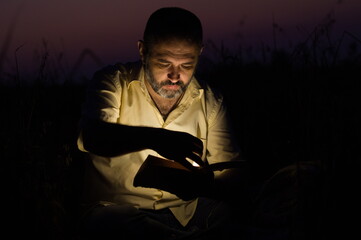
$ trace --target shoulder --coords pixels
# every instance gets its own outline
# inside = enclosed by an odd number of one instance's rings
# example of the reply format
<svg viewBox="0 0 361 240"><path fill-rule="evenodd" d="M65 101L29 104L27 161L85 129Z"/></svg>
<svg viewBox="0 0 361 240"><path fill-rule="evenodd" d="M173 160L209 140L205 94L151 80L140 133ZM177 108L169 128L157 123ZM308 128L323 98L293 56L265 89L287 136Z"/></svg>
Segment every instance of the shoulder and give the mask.
<svg viewBox="0 0 361 240"><path fill-rule="evenodd" d="M138 79L140 71L142 67L141 61L136 61L136 62L120 63L115 64L114 67L126 81L132 81L136 79Z"/></svg>
<svg viewBox="0 0 361 240"><path fill-rule="evenodd" d="M203 95L207 117L209 121L214 121L217 117L220 114L224 114L222 113L226 110L224 100L224 96L222 92L219 89L205 81L201 79L197 79L199 86L203 91Z"/></svg>
<svg viewBox="0 0 361 240"><path fill-rule="evenodd" d="M118 63L113 65L109 65L102 68L96 71L93 76L88 85L90 89L110 89L108 90L114 89L118 89L118 90L127 85L133 80L137 78L141 68L141 62L129 62L127 63Z"/></svg>
<svg viewBox="0 0 361 240"><path fill-rule="evenodd" d="M221 105L223 104L224 96L221 90L216 87L210 84L206 81L202 79L197 78L197 81L201 89L203 89L206 102L208 103L206 104L217 105Z"/></svg>
<svg viewBox="0 0 361 240"><path fill-rule="evenodd" d="M102 77L115 78L118 76L124 78L124 80L131 80L135 79L138 75L140 71L141 67L141 61L137 61L135 62L121 63L117 63L113 65L110 65L106 66L95 72L94 77Z"/></svg>

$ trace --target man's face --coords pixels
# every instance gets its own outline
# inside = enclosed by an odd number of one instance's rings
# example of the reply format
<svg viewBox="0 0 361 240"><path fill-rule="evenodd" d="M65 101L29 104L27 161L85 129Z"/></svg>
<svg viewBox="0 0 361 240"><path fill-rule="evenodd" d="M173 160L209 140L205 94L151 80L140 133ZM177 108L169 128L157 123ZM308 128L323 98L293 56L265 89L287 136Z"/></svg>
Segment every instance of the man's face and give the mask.
<svg viewBox="0 0 361 240"><path fill-rule="evenodd" d="M175 98L181 95L186 89L189 84L197 66L200 50L195 44L191 44L185 41L179 40L172 40L169 41L158 43L149 48L148 55L144 56L146 81L147 80L156 93L165 98Z"/></svg>

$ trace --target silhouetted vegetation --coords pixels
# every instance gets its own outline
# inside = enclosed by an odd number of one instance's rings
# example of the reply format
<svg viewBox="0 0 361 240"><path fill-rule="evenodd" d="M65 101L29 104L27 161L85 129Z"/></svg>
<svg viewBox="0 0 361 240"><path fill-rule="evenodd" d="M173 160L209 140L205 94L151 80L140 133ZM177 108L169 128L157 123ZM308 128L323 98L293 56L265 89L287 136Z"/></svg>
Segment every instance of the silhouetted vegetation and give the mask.
<svg viewBox="0 0 361 240"><path fill-rule="evenodd" d="M318 166L316 175L306 179L306 189L300 190L298 197L302 203L295 218L297 232L292 239L312 239L327 238L336 234L346 235L356 232L357 226L352 220L360 204L359 190L360 176L361 117L360 70L361 66L360 39L351 33L345 32L336 42L329 38L328 31L329 25L325 24L316 29L302 42L296 45L291 51L267 46L263 48L260 59L246 60L247 50L232 51L224 47L209 43L211 54L203 58L197 76L206 80L223 92L228 103L236 134L245 158L251 162L253 180L255 184L262 182L284 167L305 162L311 162ZM4 190L3 197L7 201L10 225L17 226L12 235L24 234L46 239L73 239L71 216L73 201L77 202L81 173L81 162L85 156L76 149L77 125L81 111L85 88L85 84L72 84L77 68L85 56L90 56L100 64L100 60L89 50L84 51L76 65L68 72L63 71L59 65L49 64L48 48L44 42L44 52L41 56L39 69L31 84L24 80L18 67L13 73L1 73L0 99L3 116L1 120L1 154ZM301 188L299 181L297 187Z"/></svg>

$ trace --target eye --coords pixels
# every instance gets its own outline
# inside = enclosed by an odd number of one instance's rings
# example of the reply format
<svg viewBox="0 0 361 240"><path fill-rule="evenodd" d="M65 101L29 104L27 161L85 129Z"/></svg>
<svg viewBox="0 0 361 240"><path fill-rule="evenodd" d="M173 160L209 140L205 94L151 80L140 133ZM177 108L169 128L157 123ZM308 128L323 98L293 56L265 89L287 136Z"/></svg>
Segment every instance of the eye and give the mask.
<svg viewBox="0 0 361 240"><path fill-rule="evenodd" d="M184 69L189 70L193 69L193 65L191 64L183 64L182 67Z"/></svg>
<svg viewBox="0 0 361 240"><path fill-rule="evenodd" d="M165 63L157 63L157 66L160 68L168 68L170 65L171 64Z"/></svg>

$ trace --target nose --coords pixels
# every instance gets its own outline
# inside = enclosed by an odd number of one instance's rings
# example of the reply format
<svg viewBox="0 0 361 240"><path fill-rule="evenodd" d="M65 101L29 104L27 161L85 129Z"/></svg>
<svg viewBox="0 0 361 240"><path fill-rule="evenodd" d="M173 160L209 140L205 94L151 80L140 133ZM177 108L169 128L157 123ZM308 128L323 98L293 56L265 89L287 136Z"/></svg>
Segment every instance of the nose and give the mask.
<svg viewBox="0 0 361 240"><path fill-rule="evenodd" d="M172 81L178 81L180 78L180 73L178 68L177 67L174 67L170 68L170 69L168 73L168 78Z"/></svg>

